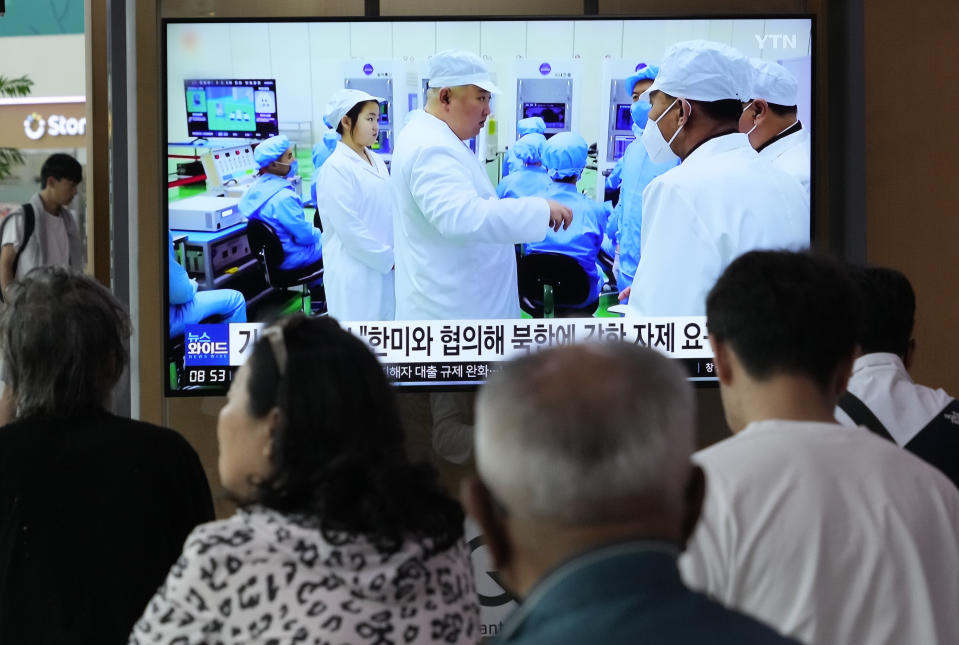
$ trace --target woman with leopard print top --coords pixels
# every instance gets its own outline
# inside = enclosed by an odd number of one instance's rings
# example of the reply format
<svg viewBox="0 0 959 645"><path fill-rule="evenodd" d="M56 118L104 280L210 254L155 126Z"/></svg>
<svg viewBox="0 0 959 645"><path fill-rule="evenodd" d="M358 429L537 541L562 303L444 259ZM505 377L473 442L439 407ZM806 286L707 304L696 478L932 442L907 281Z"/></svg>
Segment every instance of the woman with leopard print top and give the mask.
<svg viewBox="0 0 959 645"><path fill-rule="evenodd" d="M440 489L432 467L410 463L405 454L403 433L393 395L378 362L362 342L328 318L315 319L297 315L264 330L249 360L237 373L218 421L219 469L222 484L238 501L241 509L229 519L200 526L187 538L182 555L134 628L130 643L287 643L332 644L475 643L478 639L478 604L459 505Z"/></svg>

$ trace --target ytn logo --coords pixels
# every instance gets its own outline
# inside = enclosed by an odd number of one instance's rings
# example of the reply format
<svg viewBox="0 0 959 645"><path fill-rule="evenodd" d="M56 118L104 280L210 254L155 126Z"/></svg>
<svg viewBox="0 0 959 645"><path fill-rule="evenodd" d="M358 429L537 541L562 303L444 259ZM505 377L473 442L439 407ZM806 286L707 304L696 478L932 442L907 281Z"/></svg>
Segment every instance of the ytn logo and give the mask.
<svg viewBox="0 0 959 645"><path fill-rule="evenodd" d="M798 39L797 34L787 35L789 34L765 34L767 35L753 34L760 49L764 49L766 41L771 40L773 49L797 48L797 43Z"/></svg>

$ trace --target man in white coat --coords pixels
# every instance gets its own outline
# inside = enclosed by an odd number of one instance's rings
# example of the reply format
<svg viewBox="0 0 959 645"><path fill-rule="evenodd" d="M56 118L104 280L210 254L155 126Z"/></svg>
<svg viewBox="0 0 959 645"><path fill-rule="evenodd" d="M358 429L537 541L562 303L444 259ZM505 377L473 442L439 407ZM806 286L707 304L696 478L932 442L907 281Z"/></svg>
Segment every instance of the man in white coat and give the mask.
<svg viewBox="0 0 959 645"><path fill-rule="evenodd" d="M728 46L708 41L687 41L674 44L665 52L658 77L640 98L653 104L642 139L654 164L680 158L683 163L652 180L644 191L641 233L641 257L632 286L620 294L620 301L627 298L631 315L656 316L703 315L706 294L725 267L740 254L756 248L804 248L809 244L809 203L805 193L795 179L761 159L738 128L744 98L751 93L752 69L746 57Z"/></svg>
<svg viewBox="0 0 959 645"><path fill-rule="evenodd" d="M755 59L750 59L753 69L753 80L751 98L744 107L739 126L740 131L747 134L751 145L759 152L760 156L797 179L805 190L808 199L810 192L810 139L808 131L799 120L797 104L798 84L794 76L786 69L777 63Z"/></svg>
<svg viewBox="0 0 959 645"><path fill-rule="evenodd" d="M463 141L478 134L490 112L490 94L498 91L480 57L464 51L451 50L438 53L430 59L426 110L412 113L407 124L399 134L392 160L390 186L395 209L396 319L405 320L520 318L514 244L544 240L548 228L568 227L572 219L572 210L556 202L536 197L499 200L484 168Z"/></svg>

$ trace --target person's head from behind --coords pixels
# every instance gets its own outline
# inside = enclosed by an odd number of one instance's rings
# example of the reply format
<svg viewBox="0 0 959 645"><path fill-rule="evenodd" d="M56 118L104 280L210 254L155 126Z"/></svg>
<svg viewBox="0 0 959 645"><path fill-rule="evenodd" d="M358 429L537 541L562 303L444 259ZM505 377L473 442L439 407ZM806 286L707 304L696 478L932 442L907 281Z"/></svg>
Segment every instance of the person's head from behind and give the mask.
<svg viewBox="0 0 959 645"><path fill-rule="evenodd" d="M535 116L533 117L526 117L519 120L518 119L516 128L518 137L522 137L529 134L537 134L544 135L546 131L546 125L544 120L541 117Z"/></svg>
<svg viewBox="0 0 959 645"><path fill-rule="evenodd" d="M899 356L907 369L911 366L915 349L915 340L912 336L916 305L914 291L907 277L898 270L882 267L851 267L851 273L859 293L862 306L861 326L858 340L861 354L885 352Z"/></svg>
<svg viewBox="0 0 959 645"><path fill-rule="evenodd" d="M77 192L78 186L82 180L82 168L79 162L70 155L62 153L56 153L46 159L41 168L41 191L45 198L57 206L65 206L71 203Z"/></svg>
<svg viewBox="0 0 959 645"><path fill-rule="evenodd" d="M13 393L19 418L39 415L68 418L94 411L106 405L114 387L127 364L128 354L126 344L131 332L130 320L122 304L104 287L91 277L64 267L42 267L33 270L8 288L6 305L0 314L5 380Z"/></svg>
<svg viewBox="0 0 959 645"><path fill-rule="evenodd" d="M393 395L380 364L364 343L329 318L310 318L297 314L263 330L248 361L238 370L218 419L219 471L222 485L239 503L258 503L283 512L302 513L319 517L327 528L363 533L394 547L408 534L419 534L451 540L462 534L462 513L457 503L440 492L431 468L411 464L405 456L404 435Z"/></svg>
<svg viewBox="0 0 959 645"><path fill-rule="evenodd" d="M490 113L491 95L500 91L492 82L485 62L474 54L460 50L446 50L431 57L429 61L429 75L426 111L445 122L460 140L465 140L474 137L479 133Z"/></svg>
<svg viewBox="0 0 959 645"><path fill-rule="evenodd" d="M683 159L707 139L724 133L737 131L742 109L742 101L750 91L752 70L747 59L736 50L720 43L698 40L677 43L667 49L657 75L649 87L639 96L639 100L648 100L651 106L643 133L643 141L652 160L656 163L664 163L676 157Z"/></svg>
<svg viewBox="0 0 959 645"><path fill-rule="evenodd" d="M833 409L848 380L856 344L860 313L856 290L842 264L826 256L810 252L752 251L739 257L728 266L707 296L706 311L710 342L713 350L726 417L732 431L737 432L753 421L760 420L772 410L790 410L796 420L831 419Z"/></svg>
<svg viewBox="0 0 959 645"><path fill-rule="evenodd" d="M527 166L538 166L542 165L542 159L543 149L547 141L544 135L537 133L530 133L520 137L513 146L512 150L515 157L521 161Z"/></svg>
<svg viewBox="0 0 959 645"><path fill-rule="evenodd" d="M508 589L523 596L540 576L557 564L589 548L627 539L658 539L683 548L698 518L704 487L702 472L689 461L694 445L694 398L681 367L655 351L624 344L559 347L515 360L489 380L478 396L475 437L478 477L469 481L463 492L470 513L482 526L493 562Z"/></svg>
<svg viewBox="0 0 959 645"><path fill-rule="evenodd" d="M546 166L548 175L553 181L565 183L575 184L581 176L587 161L588 145L580 134L572 132L562 132L556 134L545 142L542 155L544 167Z"/></svg>

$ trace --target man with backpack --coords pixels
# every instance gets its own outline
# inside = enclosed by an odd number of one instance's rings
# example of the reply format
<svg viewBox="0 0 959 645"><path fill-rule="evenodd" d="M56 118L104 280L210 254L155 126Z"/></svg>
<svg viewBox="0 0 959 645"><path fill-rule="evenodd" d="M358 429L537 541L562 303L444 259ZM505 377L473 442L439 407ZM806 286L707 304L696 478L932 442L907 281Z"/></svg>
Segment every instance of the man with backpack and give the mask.
<svg viewBox="0 0 959 645"><path fill-rule="evenodd" d="M77 186L82 180L82 168L78 161L68 154L57 153L50 156L41 167L41 190L33 195L29 201L20 208L10 213L0 225L0 290L6 289L9 284L38 266L68 266L79 269L84 265L85 255L81 233L75 217L68 207L77 193Z"/></svg>

